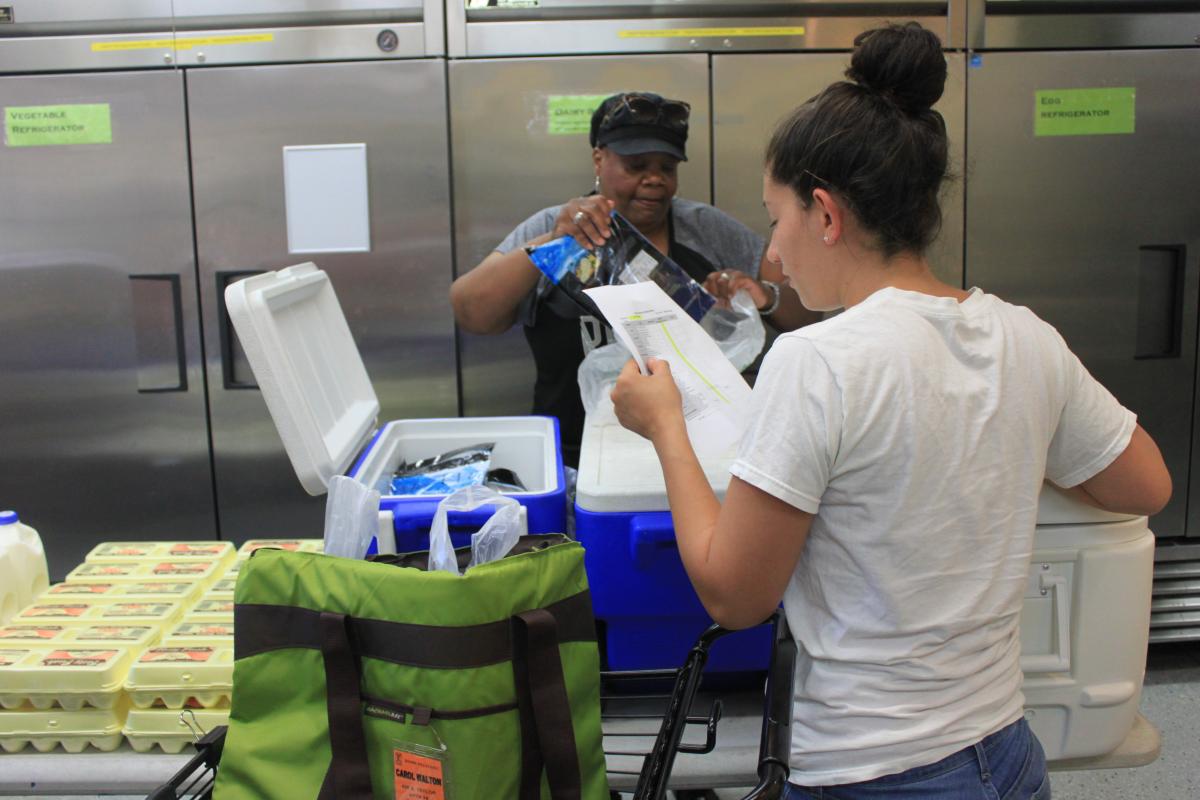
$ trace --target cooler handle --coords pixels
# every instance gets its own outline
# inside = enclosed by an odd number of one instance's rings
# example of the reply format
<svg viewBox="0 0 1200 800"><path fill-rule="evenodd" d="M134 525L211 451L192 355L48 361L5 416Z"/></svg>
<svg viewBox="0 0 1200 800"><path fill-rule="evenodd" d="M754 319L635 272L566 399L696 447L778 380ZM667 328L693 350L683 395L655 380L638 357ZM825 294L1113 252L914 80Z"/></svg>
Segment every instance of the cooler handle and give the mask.
<svg viewBox="0 0 1200 800"><path fill-rule="evenodd" d="M471 511L454 510L449 512L448 518L450 530L456 532L479 530L497 510L495 505L485 505ZM422 508L417 511L406 509L404 514L396 516L393 529L398 533L421 532L426 531L430 528L436 508L436 503L427 508Z"/></svg>
<svg viewBox="0 0 1200 800"><path fill-rule="evenodd" d="M1023 671L1036 673L1059 672L1068 672L1071 666L1070 626L1070 588L1066 577L1058 575L1043 575L1039 579L1039 586L1041 594L1053 593L1057 646L1054 653L1025 656L1020 659Z"/></svg>
<svg viewBox="0 0 1200 800"><path fill-rule="evenodd" d="M630 555L636 569L647 572L652 566L656 551L668 549L674 550L677 546L673 523L669 515L665 522L651 517L636 517L632 522L630 533Z"/></svg>

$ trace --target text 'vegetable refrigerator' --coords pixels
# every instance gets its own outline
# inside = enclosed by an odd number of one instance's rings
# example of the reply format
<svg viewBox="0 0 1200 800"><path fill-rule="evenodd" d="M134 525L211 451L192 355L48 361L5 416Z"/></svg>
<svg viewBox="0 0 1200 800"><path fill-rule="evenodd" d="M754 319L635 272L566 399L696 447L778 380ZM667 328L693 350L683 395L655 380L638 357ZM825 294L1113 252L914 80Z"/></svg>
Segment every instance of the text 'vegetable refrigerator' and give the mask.
<svg viewBox="0 0 1200 800"><path fill-rule="evenodd" d="M1078 503L1048 484L1041 496L1035 546L1025 593L1020 627L1026 716L1051 760L1100 755L1112 751L1126 738L1136 717L1144 674L1155 541L1145 518L1106 513ZM650 442L620 427L608 406L589 416L583 438L575 508L577 537L584 546L595 615L603 624L608 669L662 669L682 662L695 638L710 622L683 569L676 545L661 468ZM713 648L708 669L723 672L767 669L770 641L761 627L726 637ZM724 498L733 451L700 460L713 489Z"/></svg>
<svg viewBox="0 0 1200 800"><path fill-rule="evenodd" d="M391 495L390 478L400 461L412 461L482 442L493 442L491 467L510 469L519 476L527 491L507 493L525 507L529 533L563 532L566 527L565 482L556 420L544 417L512 417L394 420L377 428L379 403L327 274L309 262L282 270L256 275L230 285L224 293L229 313L301 485L312 495L323 494L333 476L345 474L381 491L381 511L391 513L390 523L402 546L418 528L424 534L443 495ZM478 528L493 510L486 506L476 513L458 516L458 523ZM391 541L382 540L379 550L390 551ZM427 538L417 548L425 550Z"/></svg>

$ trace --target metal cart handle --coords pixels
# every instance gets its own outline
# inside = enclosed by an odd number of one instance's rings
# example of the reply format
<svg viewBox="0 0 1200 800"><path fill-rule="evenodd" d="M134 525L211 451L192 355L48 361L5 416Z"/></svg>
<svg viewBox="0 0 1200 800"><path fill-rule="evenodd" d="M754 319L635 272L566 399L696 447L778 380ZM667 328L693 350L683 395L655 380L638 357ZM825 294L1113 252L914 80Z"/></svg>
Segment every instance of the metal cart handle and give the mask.
<svg viewBox="0 0 1200 800"><path fill-rule="evenodd" d="M778 608L772 618L775 633L771 661L765 688L765 707L760 742L759 783L743 800L767 800L781 797L789 775L793 689L797 648L782 610Z"/></svg>

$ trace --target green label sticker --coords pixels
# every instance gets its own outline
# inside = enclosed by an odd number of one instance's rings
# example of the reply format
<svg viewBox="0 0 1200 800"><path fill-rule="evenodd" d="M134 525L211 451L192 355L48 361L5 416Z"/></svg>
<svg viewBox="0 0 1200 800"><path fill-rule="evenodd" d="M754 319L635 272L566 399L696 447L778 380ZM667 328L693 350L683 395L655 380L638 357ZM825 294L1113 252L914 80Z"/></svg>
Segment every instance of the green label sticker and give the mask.
<svg viewBox="0 0 1200 800"><path fill-rule="evenodd" d="M109 104L75 104L49 106L5 107L5 143L10 147L51 146L82 144L110 144L112 140L111 113Z"/></svg>
<svg viewBox="0 0 1200 800"><path fill-rule="evenodd" d="M1035 91L1034 132L1036 137L1120 134L1135 133L1135 87L1113 87L1111 88L1047 90Z"/></svg>
<svg viewBox="0 0 1200 800"><path fill-rule="evenodd" d="M599 105L608 95L552 95L547 97L547 132L551 135L573 135L589 133L591 116Z"/></svg>

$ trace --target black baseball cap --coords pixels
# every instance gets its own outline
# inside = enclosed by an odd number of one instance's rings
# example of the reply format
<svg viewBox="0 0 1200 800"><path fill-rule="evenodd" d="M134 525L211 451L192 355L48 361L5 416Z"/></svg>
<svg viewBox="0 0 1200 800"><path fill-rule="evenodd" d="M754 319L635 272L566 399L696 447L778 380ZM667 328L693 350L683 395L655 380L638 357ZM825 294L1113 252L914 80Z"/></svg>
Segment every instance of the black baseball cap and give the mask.
<svg viewBox="0 0 1200 800"><path fill-rule="evenodd" d="M627 92L614 95L604 100L591 117L590 142L593 147L606 147L621 155L633 155L651 152L663 152L683 161L687 160L685 149L688 132L689 105L682 101L666 99L659 95L646 92Z"/></svg>

